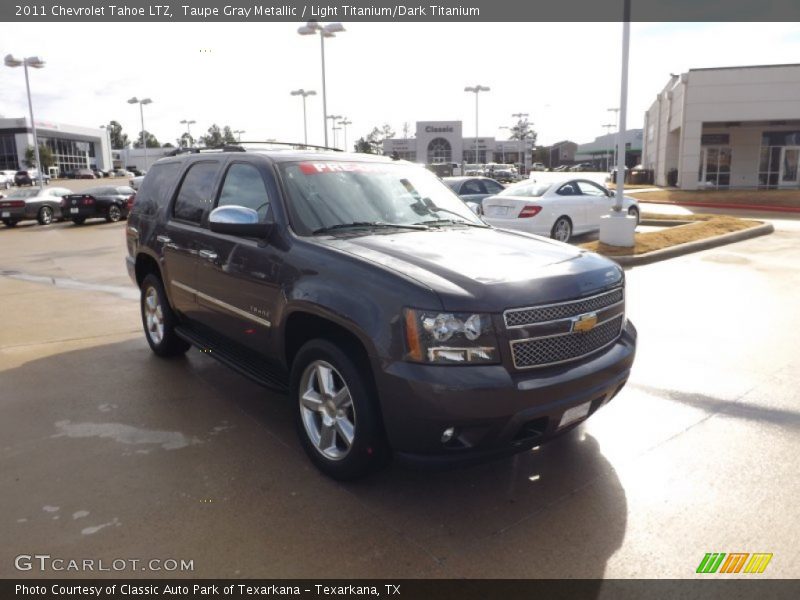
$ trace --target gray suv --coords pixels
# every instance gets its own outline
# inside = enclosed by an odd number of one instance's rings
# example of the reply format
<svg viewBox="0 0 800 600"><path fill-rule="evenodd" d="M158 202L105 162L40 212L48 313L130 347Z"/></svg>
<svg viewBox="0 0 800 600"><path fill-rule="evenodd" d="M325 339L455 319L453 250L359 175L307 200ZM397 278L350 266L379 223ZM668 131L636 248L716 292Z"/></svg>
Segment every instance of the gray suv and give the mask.
<svg viewBox="0 0 800 600"><path fill-rule="evenodd" d="M143 181L127 223L128 271L141 290L141 314L147 342L159 357L181 355L193 345L255 381L287 393L294 407L299 437L310 459L325 473L337 479L357 478L385 464L391 456L426 462L470 461L526 450L572 428L610 401L627 381L635 354L636 331L625 315L624 273L616 264L596 254L528 234L498 230L487 225L429 171L417 165L369 155L301 150L251 150L235 149L177 156L158 160Z"/></svg>

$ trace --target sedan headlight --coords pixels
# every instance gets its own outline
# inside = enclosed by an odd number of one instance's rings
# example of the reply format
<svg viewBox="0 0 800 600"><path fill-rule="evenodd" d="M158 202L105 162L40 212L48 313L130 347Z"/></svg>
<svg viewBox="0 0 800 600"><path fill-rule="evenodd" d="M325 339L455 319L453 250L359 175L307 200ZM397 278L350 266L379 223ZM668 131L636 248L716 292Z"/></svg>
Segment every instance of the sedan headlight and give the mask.
<svg viewBox="0 0 800 600"><path fill-rule="evenodd" d="M407 349L406 358L411 361L441 364L486 364L499 362L497 343L490 315L477 313L457 313L404 309L404 316L406 344Z"/></svg>

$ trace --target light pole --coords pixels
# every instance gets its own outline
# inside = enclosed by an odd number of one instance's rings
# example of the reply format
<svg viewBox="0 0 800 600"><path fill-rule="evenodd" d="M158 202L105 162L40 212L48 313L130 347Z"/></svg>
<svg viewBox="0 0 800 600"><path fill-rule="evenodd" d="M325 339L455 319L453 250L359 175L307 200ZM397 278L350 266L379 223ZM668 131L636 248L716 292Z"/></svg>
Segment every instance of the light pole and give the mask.
<svg viewBox="0 0 800 600"><path fill-rule="evenodd" d="M290 95L295 96L301 96L303 104L303 120L304 140L304 144L308 144L307 135L307 128L306 105L306 97L316 95L316 92L313 90L305 90L301 88L290 92ZM326 122L326 128L327 126L327 120Z"/></svg>
<svg viewBox="0 0 800 600"><path fill-rule="evenodd" d="M502 159L504 165L505 163L505 146L503 142L502 149ZM512 128L508 126L500 126L499 129L504 130L509 130L509 132Z"/></svg>
<svg viewBox="0 0 800 600"><path fill-rule="evenodd" d="M193 146L193 137L192 139L190 128L191 124L195 124L197 122L194 120L185 120L185 119L180 121L181 124L185 124L187 129L187 133L189 138L188 142ZM187 143L187 147L191 147L188 145Z"/></svg>
<svg viewBox="0 0 800 600"><path fill-rule="evenodd" d="M241 129L237 130L233 130L233 132L231 133L237 134L237 141L241 142L241 134L247 132L244 130L239 130Z"/></svg>
<svg viewBox="0 0 800 600"><path fill-rule="evenodd" d="M519 152L520 168L519 173L521 176L524 172L524 165L525 161L524 156L524 140L522 136L522 132L520 129L519 135L519 139L520 143L519 148ZM528 113L513 113L511 116L521 121L524 117L526 120L529 115Z"/></svg>
<svg viewBox="0 0 800 600"><path fill-rule="evenodd" d="M347 126L353 123L345 117L345 118L338 123L343 127L344 145L344 151L348 151L347 142Z"/></svg>
<svg viewBox="0 0 800 600"><path fill-rule="evenodd" d="M334 148L338 148L337 143L337 136L336 132L341 130L343 128L335 126L332 126Z"/></svg>
<svg viewBox="0 0 800 600"><path fill-rule="evenodd" d="M330 23L324 26L315 21L309 21L307 24L298 28L299 35L313 35L319 33L321 46L321 60L323 108L324 140L326 146L328 145L327 124L327 106L326 91L325 68L325 56L324 41L326 37L335 37L335 33L340 33L346 31L341 23Z"/></svg>
<svg viewBox="0 0 800 600"><path fill-rule="evenodd" d="M328 115L327 118L331 120L331 127L333 128L335 125L336 121L341 119L344 118L340 115ZM336 145L336 137L334 132L333 137L333 146L335 149ZM327 141L326 144L327 146Z"/></svg>
<svg viewBox="0 0 800 600"><path fill-rule="evenodd" d="M141 100L134 96L126 102L130 104L139 104L140 108L140 113L142 132L142 138L144 149L144 168L140 170L148 170L147 147L147 140L146 133L144 125L143 112L143 105L152 103L152 100L149 98L145 98Z"/></svg>
<svg viewBox="0 0 800 600"><path fill-rule="evenodd" d="M616 134L614 146L613 159L612 164L616 164L617 160L617 150L619 131L620 108L608 108L607 111L615 113L615 124Z"/></svg>
<svg viewBox="0 0 800 600"><path fill-rule="evenodd" d="M109 152L109 156L111 159L111 167L113 170L113 159L111 139L110 128L110 124L108 125L101 125L100 128L105 130L107 135L106 134L108 144ZM105 156L104 161L105 163Z"/></svg>
<svg viewBox="0 0 800 600"><path fill-rule="evenodd" d="M29 57L22 59L18 59L9 53L4 60L5 65L12 68L16 67L23 66L24 70L29 111L32 131L34 139L34 151L40 188L43 188L43 168L40 161L39 145L34 118L29 82L28 67L39 69L43 68L46 64L44 60L37 56Z"/></svg>
<svg viewBox="0 0 800 600"><path fill-rule="evenodd" d="M608 148L606 148L606 170L610 172L611 171L610 164L610 156L613 152L613 144L610 152ZM610 136L611 129L616 127L616 124L605 124L601 126L606 129L606 137Z"/></svg>
<svg viewBox="0 0 800 600"><path fill-rule="evenodd" d="M489 92L491 87L479 85L474 86L469 86L464 88L464 92L470 92L475 94L476 129L475 144L475 160L476 166L479 162L478 158L479 154L478 131L479 118L479 112L478 97L480 92Z"/></svg>

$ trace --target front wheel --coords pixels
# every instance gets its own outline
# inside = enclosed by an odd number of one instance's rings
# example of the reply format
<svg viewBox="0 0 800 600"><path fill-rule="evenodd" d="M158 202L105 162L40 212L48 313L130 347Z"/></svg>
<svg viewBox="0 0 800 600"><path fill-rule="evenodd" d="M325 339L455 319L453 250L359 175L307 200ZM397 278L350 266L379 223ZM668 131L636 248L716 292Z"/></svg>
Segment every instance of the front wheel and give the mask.
<svg viewBox="0 0 800 600"><path fill-rule="evenodd" d="M141 287L141 316L146 338L153 352L158 356L167 357L184 354L190 347L189 343L176 335L175 328L177 319L169 304L160 278L156 275L151 273L144 278Z"/></svg>
<svg viewBox="0 0 800 600"><path fill-rule="evenodd" d="M325 474L337 480L350 480L362 477L382 466L389 455L376 406L377 402L363 366L358 366L337 346L325 340L316 339L308 342L300 349L292 364L291 379L291 393L295 403L297 429L302 444L311 461Z"/></svg>
<svg viewBox="0 0 800 600"><path fill-rule="evenodd" d="M41 225L48 225L52 223L54 215L53 209L48 206L42 206L37 215L37 222Z"/></svg>
<svg viewBox="0 0 800 600"><path fill-rule="evenodd" d="M551 231L551 238L561 242L568 242L572 235L572 222L565 216L561 216L556 221Z"/></svg>
<svg viewBox="0 0 800 600"><path fill-rule="evenodd" d="M109 222L117 222L121 220L122 216L122 212L118 205L112 204L109 208L105 219Z"/></svg>

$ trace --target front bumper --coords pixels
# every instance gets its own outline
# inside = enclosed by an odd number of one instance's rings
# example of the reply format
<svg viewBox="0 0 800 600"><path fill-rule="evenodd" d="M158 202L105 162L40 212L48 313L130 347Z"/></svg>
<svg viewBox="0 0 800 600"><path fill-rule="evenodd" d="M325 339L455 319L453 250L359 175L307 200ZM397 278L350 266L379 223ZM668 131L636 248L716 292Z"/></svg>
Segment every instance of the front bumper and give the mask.
<svg viewBox="0 0 800 600"><path fill-rule="evenodd" d="M389 442L395 452L403 458L434 462L452 462L508 454L531 448L573 427L611 400L627 381L634 358L637 333L629 321L616 343L587 358L563 365L531 371L510 372L502 365L478 366L436 366L399 362L389 364L377 377L384 423ZM586 416L564 427L558 427L566 410L589 403ZM442 432L449 427L456 427L456 437L448 443L442 443Z"/></svg>

